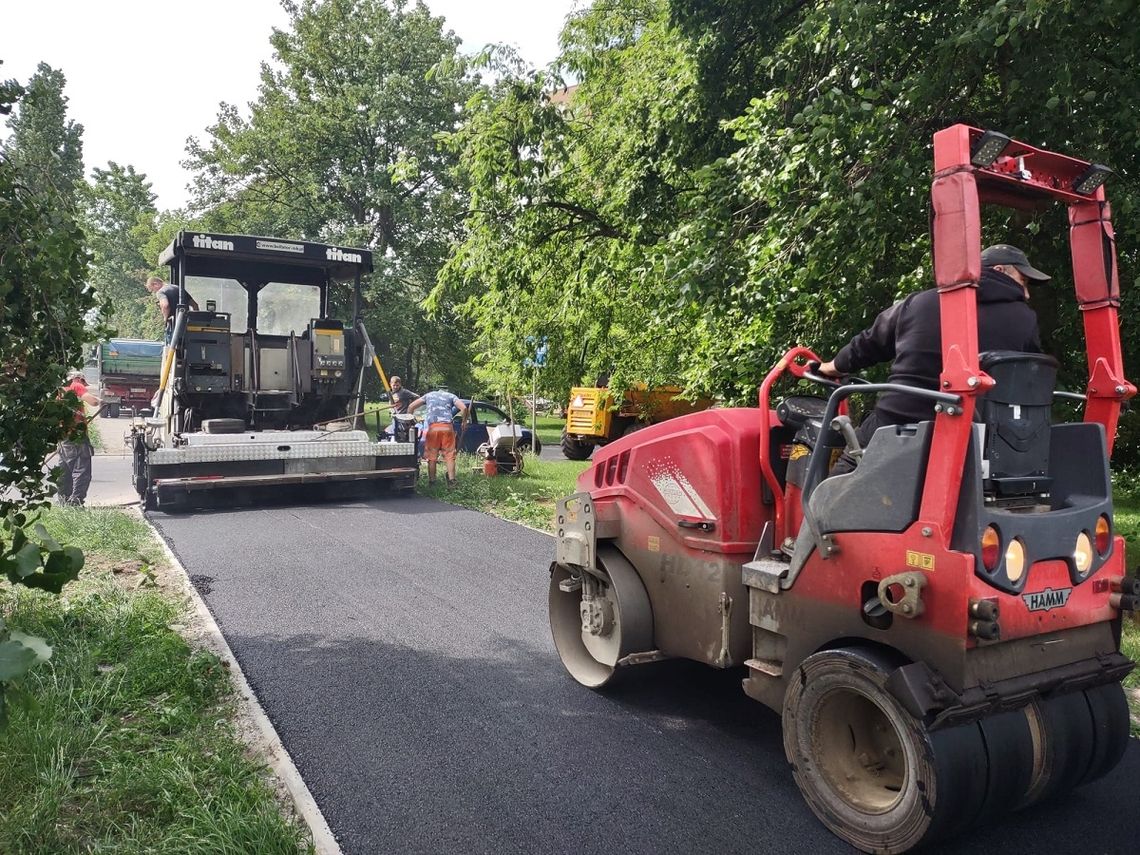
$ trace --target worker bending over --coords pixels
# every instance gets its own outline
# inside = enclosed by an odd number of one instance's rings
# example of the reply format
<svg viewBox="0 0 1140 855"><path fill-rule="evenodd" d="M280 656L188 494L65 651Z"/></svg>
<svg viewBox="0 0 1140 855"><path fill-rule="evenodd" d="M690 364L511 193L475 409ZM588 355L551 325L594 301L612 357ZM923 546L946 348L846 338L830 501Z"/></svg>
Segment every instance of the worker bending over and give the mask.
<svg viewBox="0 0 1140 855"><path fill-rule="evenodd" d="M438 455L442 451L445 463L448 487L454 487L456 480L456 440L453 421L455 411L465 415L467 407L458 397L445 389L441 388L418 398L408 405L407 412L412 413L425 404L427 408L424 423L426 432L425 443L425 457L427 461L429 478L429 486L435 483L437 470Z"/></svg>

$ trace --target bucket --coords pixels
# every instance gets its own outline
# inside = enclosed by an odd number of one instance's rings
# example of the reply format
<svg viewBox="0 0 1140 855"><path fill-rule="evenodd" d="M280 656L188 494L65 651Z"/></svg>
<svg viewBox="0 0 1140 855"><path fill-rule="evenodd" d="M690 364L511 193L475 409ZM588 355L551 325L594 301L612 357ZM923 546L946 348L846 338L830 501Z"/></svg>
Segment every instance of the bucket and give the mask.
<svg viewBox="0 0 1140 855"><path fill-rule="evenodd" d="M486 476L496 476L498 468L496 460L493 458L486 458L483 463L483 474Z"/></svg>
<svg viewBox="0 0 1140 855"><path fill-rule="evenodd" d="M395 414L393 421L393 434L396 442L411 442L415 441L415 419L414 415L408 414Z"/></svg>

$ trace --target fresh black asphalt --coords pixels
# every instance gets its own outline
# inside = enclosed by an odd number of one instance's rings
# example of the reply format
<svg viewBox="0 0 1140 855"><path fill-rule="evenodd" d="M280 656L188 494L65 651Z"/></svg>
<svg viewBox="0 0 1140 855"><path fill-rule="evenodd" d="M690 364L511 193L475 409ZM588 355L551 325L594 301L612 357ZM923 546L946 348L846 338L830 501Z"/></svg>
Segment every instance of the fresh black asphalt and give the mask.
<svg viewBox="0 0 1140 855"><path fill-rule="evenodd" d="M678 661L643 667L610 694L591 693L565 676L550 638L545 609L552 539L507 522L422 497L356 503L247 509L152 517L203 595L250 682L346 853L844 853L853 851L823 830L800 798L784 759L777 715L750 700L740 691L740 675ZM1140 802L1140 742L1132 740L1124 761L1110 776L1061 800L1022 812L936 851L1111 855L1135 851L1134 822Z"/></svg>

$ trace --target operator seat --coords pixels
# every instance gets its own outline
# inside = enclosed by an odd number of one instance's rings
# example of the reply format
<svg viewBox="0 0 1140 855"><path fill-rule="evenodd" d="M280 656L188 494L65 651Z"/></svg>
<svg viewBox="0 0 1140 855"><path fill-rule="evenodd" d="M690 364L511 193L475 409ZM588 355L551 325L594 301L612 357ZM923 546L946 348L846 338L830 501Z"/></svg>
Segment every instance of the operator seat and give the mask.
<svg viewBox="0 0 1140 855"><path fill-rule="evenodd" d="M975 418L986 427L982 445L983 491L998 497L1021 496L1048 492L1052 481L1049 475L1051 412L1058 362L1051 355L1014 351L988 351L979 355L980 368L995 380L995 386L979 398Z"/></svg>

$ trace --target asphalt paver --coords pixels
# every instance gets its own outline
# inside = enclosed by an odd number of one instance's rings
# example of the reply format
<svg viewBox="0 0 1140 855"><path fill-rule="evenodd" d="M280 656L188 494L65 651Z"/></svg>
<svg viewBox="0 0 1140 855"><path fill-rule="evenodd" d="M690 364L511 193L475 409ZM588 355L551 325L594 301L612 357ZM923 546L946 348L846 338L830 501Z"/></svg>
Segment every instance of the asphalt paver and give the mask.
<svg viewBox="0 0 1140 855"><path fill-rule="evenodd" d="M685 661L641 666L613 690L596 694L567 677L553 648L545 612L552 538L479 513L419 497L354 503L270 507L151 516L208 604L253 688L346 853L845 853L853 851L822 828L801 799L784 758L778 716L742 694L739 671L723 672ZM1135 851L1127 820L1140 798L1140 742L1131 739L1125 759L1109 777L1055 801L1021 812L933 851L1111 855Z"/></svg>

